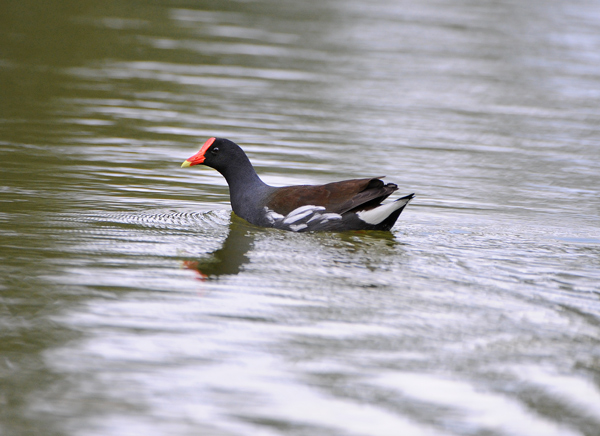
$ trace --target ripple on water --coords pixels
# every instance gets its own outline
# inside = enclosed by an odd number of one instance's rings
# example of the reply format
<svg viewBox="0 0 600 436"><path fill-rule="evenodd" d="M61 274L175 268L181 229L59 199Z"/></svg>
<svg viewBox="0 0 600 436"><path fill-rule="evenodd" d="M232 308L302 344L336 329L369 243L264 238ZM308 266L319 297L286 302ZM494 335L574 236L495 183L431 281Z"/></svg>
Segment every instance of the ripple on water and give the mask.
<svg viewBox="0 0 600 436"><path fill-rule="evenodd" d="M49 218L45 224L47 233L52 234L56 228L61 228L61 238L59 242L63 250L73 257L80 257L85 253L97 262L113 263L119 259L124 262L139 259L156 259L153 265L158 268L166 268L164 257L176 259L191 255L198 255L217 248L227 233L231 212L224 210L201 212L182 212L162 209L155 211L146 211L138 213L122 212L95 212L57 215Z"/></svg>
<svg viewBox="0 0 600 436"><path fill-rule="evenodd" d="M155 230L165 230L174 233L185 231L199 231L224 226L229 222L231 212L223 210L203 212L183 212L172 210L160 210L152 212L146 211L137 213L123 212L104 212L84 214L80 213L71 215L63 214L57 217L57 221L68 223L75 225L86 224L100 224L108 226L117 226L121 225L137 227Z"/></svg>

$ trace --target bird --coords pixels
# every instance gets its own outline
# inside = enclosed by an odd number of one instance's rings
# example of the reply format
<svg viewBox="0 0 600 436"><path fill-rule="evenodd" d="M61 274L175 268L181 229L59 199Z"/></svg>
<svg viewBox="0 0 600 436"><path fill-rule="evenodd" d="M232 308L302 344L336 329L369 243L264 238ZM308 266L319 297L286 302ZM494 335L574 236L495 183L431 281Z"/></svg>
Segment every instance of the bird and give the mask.
<svg viewBox="0 0 600 436"><path fill-rule="evenodd" d="M303 185L276 187L267 184L261 180L246 154L239 145L229 139L212 137L203 144L198 153L183 162L182 168L201 164L215 169L225 178L229 187L231 205L234 213L253 225L297 232L322 231L337 232L359 230L390 230L406 206L415 197L414 193L402 197L392 202L382 203L387 197L399 188L395 183L383 183L380 177L354 179L318 185Z"/></svg>

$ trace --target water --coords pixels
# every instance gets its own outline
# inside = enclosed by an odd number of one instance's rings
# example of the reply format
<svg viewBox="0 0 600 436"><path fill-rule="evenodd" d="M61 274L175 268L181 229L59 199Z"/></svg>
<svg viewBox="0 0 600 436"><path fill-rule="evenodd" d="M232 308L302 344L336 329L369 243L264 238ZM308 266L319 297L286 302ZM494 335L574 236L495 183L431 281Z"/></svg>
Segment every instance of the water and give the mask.
<svg viewBox="0 0 600 436"><path fill-rule="evenodd" d="M5 435L432 435L598 435L600 426L600 147L598 98L600 87L600 7L596 1L467 2L342 1L264 2L116 2L101 6L87 0L50 6L38 1L1 6L0 21L0 188L0 434ZM391 232L296 234L252 227L230 213L227 185L219 174L207 168L178 168L210 136L225 136L243 145L265 181L276 186L382 175L400 186L400 194L417 193Z"/></svg>

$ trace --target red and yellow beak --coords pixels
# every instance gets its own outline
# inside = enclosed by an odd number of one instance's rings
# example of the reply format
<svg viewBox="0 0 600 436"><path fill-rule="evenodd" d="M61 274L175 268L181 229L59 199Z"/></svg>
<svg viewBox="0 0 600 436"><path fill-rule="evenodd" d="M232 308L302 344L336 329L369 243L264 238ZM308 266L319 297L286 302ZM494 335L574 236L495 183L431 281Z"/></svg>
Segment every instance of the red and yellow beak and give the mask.
<svg viewBox="0 0 600 436"><path fill-rule="evenodd" d="M212 145L216 138L213 137L207 140L201 148L199 152L186 160L182 163L181 167L184 168L196 165L201 164L205 161L205 154L208 149Z"/></svg>

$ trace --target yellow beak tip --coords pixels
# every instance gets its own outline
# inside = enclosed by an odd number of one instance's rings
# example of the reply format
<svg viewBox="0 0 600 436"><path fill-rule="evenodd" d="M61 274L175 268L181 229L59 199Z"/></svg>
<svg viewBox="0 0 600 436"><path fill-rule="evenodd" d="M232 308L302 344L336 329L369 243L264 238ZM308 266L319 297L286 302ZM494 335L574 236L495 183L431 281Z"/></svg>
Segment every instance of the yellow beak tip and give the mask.
<svg viewBox="0 0 600 436"><path fill-rule="evenodd" d="M181 168L186 168L191 166L191 162L188 160L187 160L182 163Z"/></svg>

